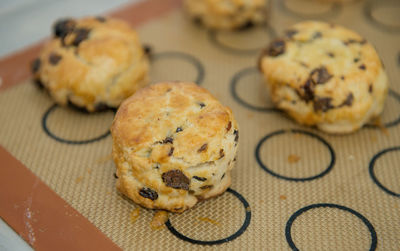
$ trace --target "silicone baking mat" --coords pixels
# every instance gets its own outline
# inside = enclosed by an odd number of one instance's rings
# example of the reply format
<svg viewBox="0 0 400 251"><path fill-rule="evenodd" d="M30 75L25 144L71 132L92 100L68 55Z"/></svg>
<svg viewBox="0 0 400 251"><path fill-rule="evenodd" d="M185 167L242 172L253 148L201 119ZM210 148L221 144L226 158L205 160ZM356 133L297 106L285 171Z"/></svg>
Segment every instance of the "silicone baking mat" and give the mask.
<svg viewBox="0 0 400 251"><path fill-rule="evenodd" d="M127 250L164 250L203 249L206 244L208 249L289 250L400 250L400 46L400 3L396 1L358 1L346 4L300 0L271 1L268 25L237 32L211 32L189 21L182 10L178 0L151 0L135 6L128 6L112 14L131 23L139 33L143 43L152 46L151 70L150 75L152 82L172 80L193 81L211 91L222 103L231 107L240 125L240 143L237 164L232 173L233 179L231 188L221 196L200 203L192 209L181 214L171 214L166 226L160 230L152 230L149 224L155 211L140 208L139 218L134 222L129 214L138 207L115 190L115 167L110 155L112 141L109 130L114 113L107 112L90 115L56 105L45 93L34 86L29 78L28 65L38 52L40 44L0 61L2 82L0 97L0 158L0 215L6 221L37 250L108 250L121 248ZM305 19L314 19L337 23L355 30L375 45L383 61L390 79L390 89L380 126L369 125L350 135L337 136L326 134L312 128L302 127L272 107L256 65L259 51L278 34L293 24Z"/></svg>

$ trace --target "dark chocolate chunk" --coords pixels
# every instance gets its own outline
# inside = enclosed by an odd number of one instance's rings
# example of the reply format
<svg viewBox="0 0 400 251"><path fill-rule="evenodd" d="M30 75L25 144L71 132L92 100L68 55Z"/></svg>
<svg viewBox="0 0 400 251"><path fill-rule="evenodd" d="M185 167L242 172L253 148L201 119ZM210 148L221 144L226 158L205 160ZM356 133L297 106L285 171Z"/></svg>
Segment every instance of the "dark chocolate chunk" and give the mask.
<svg viewBox="0 0 400 251"><path fill-rule="evenodd" d="M172 156L174 151L174 147L171 147L170 152L169 150L168 156Z"/></svg>
<svg viewBox="0 0 400 251"><path fill-rule="evenodd" d="M189 190L189 194L194 194L196 192L193 190Z"/></svg>
<svg viewBox="0 0 400 251"><path fill-rule="evenodd" d="M314 99L314 85L312 81L311 80L307 80L305 84L301 87L303 89L303 93L300 95L302 99L308 102Z"/></svg>
<svg viewBox="0 0 400 251"><path fill-rule="evenodd" d="M315 39L321 38L322 37L322 33L318 31L314 33L312 37L313 41Z"/></svg>
<svg viewBox="0 0 400 251"><path fill-rule="evenodd" d="M285 31L285 36L290 39L292 39L294 35L298 33L298 31L294 29L290 29Z"/></svg>
<svg viewBox="0 0 400 251"><path fill-rule="evenodd" d="M233 134L235 135L235 140L234 138L235 142L238 142L239 136L239 131L235 129Z"/></svg>
<svg viewBox="0 0 400 251"><path fill-rule="evenodd" d="M232 123L230 120L226 128L227 132L228 131L231 129Z"/></svg>
<svg viewBox="0 0 400 251"><path fill-rule="evenodd" d="M364 70L366 70L366 68L365 64L361 64L359 67L359 69Z"/></svg>
<svg viewBox="0 0 400 251"><path fill-rule="evenodd" d="M224 151L224 149L220 149L219 156L220 154L220 159L224 157L225 156Z"/></svg>
<svg viewBox="0 0 400 251"><path fill-rule="evenodd" d="M176 133L183 131L184 130L180 127L179 126L176 130Z"/></svg>
<svg viewBox="0 0 400 251"><path fill-rule="evenodd" d="M351 106L353 102L354 98L353 94L351 93L350 92L344 101L339 107L347 106Z"/></svg>
<svg viewBox="0 0 400 251"><path fill-rule="evenodd" d="M343 75L339 78L341 78L341 80L345 80L345 77Z"/></svg>
<svg viewBox="0 0 400 251"><path fill-rule="evenodd" d="M203 102L199 102L200 108L204 108L206 106Z"/></svg>
<svg viewBox="0 0 400 251"><path fill-rule="evenodd" d="M106 18L102 16L99 16L95 17L97 21L101 22L105 22L106 20Z"/></svg>
<svg viewBox="0 0 400 251"><path fill-rule="evenodd" d="M360 58L354 58L353 61L355 63L359 62Z"/></svg>
<svg viewBox="0 0 400 251"><path fill-rule="evenodd" d="M225 173L224 173L221 178L221 180L225 177Z"/></svg>
<svg viewBox="0 0 400 251"><path fill-rule="evenodd" d="M167 137L161 142L164 144L171 143L172 145L173 141L173 138L171 137Z"/></svg>
<svg viewBox="0 0 400 251"><path fill-rule="evenodd" d="M372 84L369 84L368 91L370 93L374 92L373 91L373 87Z"/></svg>
<svg viewBox="0 0 400 251"><path fill-rule="evenodd" d="M198 150L199 153L207 150L208 146L208 144L206 143L202 145Z"/></svg>
<svg viewBox="0 0 400 251"><path fill-rule="evenodd" d="M62 39L64 39L68 34L74 30L76 24L74 20L72 19L62 19L58 21L57 21L53 27L53 35Z"/></svg>
<svg viewBox="0 0 400 251"><path fill-rule="evenodd" d="M335 107L331 104L331 100L333 100L329 97L324 97L326 98L316 98L314 101L314 110L316 111L320 111L325 112L331 109Z"/></svg>
<svg viewBox="0 0 400 251"><path fill-rule="evenodd" d="M201 186L200 189L205 190L205 189L209 189L213 188L213 185L204 185L206 186Z"/></svg>
<svg viewBox="0 0 400 251"><path fill-rule="evenodd" d="M115 174L117 173L113 173L114 177L114 178L118 179L119 177Z"/></svg>
<svg viewBox="0 0 400 251"><path fill-rule="evenodd" d="M79 46L79 44L83 41L87 39L90 32L90 30L84 28L74 29L75 37L72 43L73 46Z"/></svg>
<svg viewBox="0 0 400 251"><path fill-rule="evenodd" d="M36 59L32 61L31 65L31 69L32 73L37 73L39 71L41 64L41 60L38 58L36 58Z"/></svg>
<svg viewBox="0 0 400 251"><path fill-rule="evenodd" d="M315 84L323 84L330 80L332 77L332 76L324 66L319 67L321 68L317 68L313 70L310 74L310 78L313 82Z"/></svg>
<svg viewBox="0 0 400 251"><path fill-rule="evenodd" d="M53 52L53 54L52 52L49 56L49 63L52 65L57 65L58 63L62 58L62 56L58 54Z"/></svg>
<svg viewBox="0 0 400 251"><path fill-rule="evenodd" d="M155 191L149 188L143 188L139 191L139 195L145 198L147 198L154 201L155 200L158 198L158 193Z"/></svg>
<svg viewBox="0 0 400 251"><path fill-rule="evenodd" d="M207 179L208 178L196 176L193 176L194 179L201 181L206 181Z"/></svg>
<svg viewBox="0 0 400 251"><path fill-rule="evenodd" d="M270 56L275 57L280 55L284 53L286 48L285 41L280 39L273 41L269 46L266 51L266 54Z"/></svg>
<svg viewBox="0 0 400 251"><path fill-rule="evenodd" d="M327 55L332 58L336 57L335 56L334 53L330 52L328 52Z"/></svg>
<svg viewBox="0 0 400 251"><path fill-rule="evenodd" d="M162 174L162 179L166 186L171 187L177 189L189 190L190 179L189 178L185 176L183 172L179 170L172 170Z"/></svg>

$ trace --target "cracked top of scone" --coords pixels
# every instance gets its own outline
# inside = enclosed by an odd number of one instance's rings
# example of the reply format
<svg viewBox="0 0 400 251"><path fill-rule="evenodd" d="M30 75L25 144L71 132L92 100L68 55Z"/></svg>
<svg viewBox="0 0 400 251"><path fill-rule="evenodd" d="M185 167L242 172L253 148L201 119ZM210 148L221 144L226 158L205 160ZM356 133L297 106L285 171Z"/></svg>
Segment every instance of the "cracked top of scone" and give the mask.
<svg viewBox="0 0 400 251"><path fill-rule="evenodd" d="M99 17L87 17L82 19L63 19L56 22L53 27L53 37L43 48L39 56L32 64L32 71L37 82L48 90L57 103L64 105L71 103L76 106L83 108L89 111L95 111L105 107L118 107L121 102L147 83L148 61L135 31L125 22L111 18Z"/></svg>
<svg viewBox="0 0 400 251"><path fill-rule="evenodd" d="M374 117L378 116L382 110L387 91L388 80L381 61L374 47L358 34L341 26L327 23L312 21L307 21L296 24L286 31L284 36L272 42L263 52L259 61L259 68L265 74L273 102L280 108L286 111L300 123L310 125L316 125L321 129L328 132L339 133L351 132L357 129Z"/></svg>
<svg viewBox="0 0 400 251"><path fill-rule="evenodd" d="M238 129L237 124L230 109L222 105L206 90L192 83L161 83L141 89L134 95L123 102L116 115L111 129L113 140L113 157L117 167L117 186L120 191L144 207L162 209L179 212L191 207L199 200L208 198L224 192L230 184L230 170L233 166L238 140Z"/></svg>

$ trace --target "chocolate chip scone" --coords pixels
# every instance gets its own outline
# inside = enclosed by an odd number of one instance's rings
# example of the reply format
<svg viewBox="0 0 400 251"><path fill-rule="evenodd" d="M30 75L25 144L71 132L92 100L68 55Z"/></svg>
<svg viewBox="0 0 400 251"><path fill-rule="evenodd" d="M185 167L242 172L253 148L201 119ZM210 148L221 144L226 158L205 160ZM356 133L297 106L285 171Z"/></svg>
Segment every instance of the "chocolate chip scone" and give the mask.
<svg viewBox="0 0 400 251"><path fill-rule="evenodd" d="M380 59L374 47L358 34L341 26L315 21L306 21L297 24L287 31L283 37L272 42L262 54L259 61L259 68L265 75L272 100L277 107L285 111L299 123L307 125L315 125L320 129L329 133L347 133L355 131L382 112L388 88L388 79Z"/></svg>
<svg viewBox="0 0 400 251"><path fill-rule="evenodd" d="M206 90L192 83L159 83L142 89L123 102L116 114L111 130L113 141L113 149L112 154L117 170L117 189L137 203L147 208L168 210L174 212L181 212L194 206L197 202L223 193L231 184L230 172L234 165L239 135L238 126L230 109L222 105Z"/></svg>
<svg viewBox="0 0 400 251"><path fill-rule="evenodd" d="M148 61L135 31L122 21L110 18L98 17L88 17L81 19L64 19L56 22L53 28L53 37L43 48L39 56L32 64L32 69L35 81L46 89L57 103L61 105L71 104L91 112L109 107L114 108L118 107L123 100L131 95L137 90L147 84Z"/></svg>
<svg viewBox="0 0 400 251"><path fill-rule="evenodd" d="M265 22L266 16L267 0L184 0L184 6L188 14L195 20L202 23L207 27L213 29L235 29L244 28L253 25L259 24Z"/></svg>

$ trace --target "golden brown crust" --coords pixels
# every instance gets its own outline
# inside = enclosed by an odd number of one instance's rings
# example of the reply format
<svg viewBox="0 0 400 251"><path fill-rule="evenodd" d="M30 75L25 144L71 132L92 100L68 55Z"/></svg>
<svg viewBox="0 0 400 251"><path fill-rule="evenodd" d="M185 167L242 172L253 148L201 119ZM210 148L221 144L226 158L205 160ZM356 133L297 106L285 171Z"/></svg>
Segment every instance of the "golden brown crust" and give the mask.
<svg viewBox="0 0 400 251"><path fill-rule="evenodd" d="M100 18L89 17L78 20L70 19L61 20L54 25L54 38L49 41L42 50L38 59L39 65L34 71L34 77L46 88L57 103L65 105L69 102L90 111L95 111L99 106L118 107L122 101L147 83L148 61L136 34L127 24L122 21L110 18Z"/></svg>
<svg viewBox="0 0 400 251"><path fill-rule="evenodd" d="M116 164L118 177L117 188L137 203L148 208L162 209L177 212L181 212L195 205L200 198L206 198L217 195L225 191L230 186L230 171L233 167L238 141L238 126L230 109L222 105L206 90L192 83L161 83L141 89L122 103L115 117L111 130L113 141L113 157Z"/></svg>
<svg viewBox="0 0 400 251"><path fill-rule="evenodd" d="M201 22L207 27L213 29L235 29L245 27L250 24L259 24L265 21L267 10L267 0L184 0L184 6L187 12L192 18Z"/></svg>
<svg viewBox="0 0 400 251"><path fill-rule="evenodd" d="M337 25L313 21L306 21L297 24L286 31L285 36L272 42L260 57L259 65L260 69L265 75L272 99L277 107L284 110L299 123L307 125L316 125L319 129L332 133L347 133L357 130L364 124L381 113L387 92L388 84L387 77L380 60L373 46L359 35L352 31Z"/></svg>

